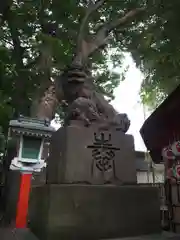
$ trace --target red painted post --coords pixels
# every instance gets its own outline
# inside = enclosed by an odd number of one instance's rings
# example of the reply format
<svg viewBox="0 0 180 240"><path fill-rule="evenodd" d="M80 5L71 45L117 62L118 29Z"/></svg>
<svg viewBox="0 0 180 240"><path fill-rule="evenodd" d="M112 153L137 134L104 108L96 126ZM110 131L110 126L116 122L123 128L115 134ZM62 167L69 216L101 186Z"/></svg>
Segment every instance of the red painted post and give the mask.
<svg viewBox="0 0 180 240"><path fill-rule="evenodd" d="M26 228L27 226L27 221L28 207L29 197L31 185L31 181L32 173L21 173L21 179L20 186L19 197L17 205L16 222L16 228Z"/></svg>

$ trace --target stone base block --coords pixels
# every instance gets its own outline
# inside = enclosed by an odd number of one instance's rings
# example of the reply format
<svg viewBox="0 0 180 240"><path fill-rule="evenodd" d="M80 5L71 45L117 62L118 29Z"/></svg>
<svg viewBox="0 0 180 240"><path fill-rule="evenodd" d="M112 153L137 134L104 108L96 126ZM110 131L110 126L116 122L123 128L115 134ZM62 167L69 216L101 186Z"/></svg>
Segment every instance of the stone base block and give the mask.
<svg viewBox="0 0 180 240"><path fill-rule="evenodd" d="M47 171L47 184L64 184L79 183L102 184L107 183L120 184L124 183L133 184L137 182L136 173L135 157L134 144L134 140L132 136L112 129L105 131L100 130L97 126L87 128L70 126L71 127L62 127L52 135L50 149L50 155L47 161L48 162Z"/></svg>
<svg viewBox="0 0 180 240"><path fill-rule="evenodd" d="M107 185L101 186L89 185L46 185L44 186L34 187L32 191L29 216L30 220L30 227L34 234L41 240L57 240L62 239L72 240L76 239L79 240L117 238L156 233L160 232L160 210L158 193L158 189L153 187L137 186L117 186Z"/></svg>

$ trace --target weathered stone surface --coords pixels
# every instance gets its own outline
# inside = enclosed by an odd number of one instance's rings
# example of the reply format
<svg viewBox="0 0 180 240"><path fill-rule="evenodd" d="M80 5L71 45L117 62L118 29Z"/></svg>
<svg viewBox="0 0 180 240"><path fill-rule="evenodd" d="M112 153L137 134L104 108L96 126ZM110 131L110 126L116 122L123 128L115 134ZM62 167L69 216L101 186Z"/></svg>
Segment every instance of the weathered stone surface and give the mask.
<svg viewBox="0 0 180 240"><path fill-rule="evenodd" d="M136 171L135 160L134 141L132 135L127 135L119 131L115 131L111 130L107 131L99 130L97 126L88 128L84 127L71 126L69 127L63 127L53 134L50 149L50 156L48 160L47 173L47 183L79 183L102 184L109 182L118 184L125 183L133 184L136 183Z"/></svg>
<svg viewBox="0 0 180 240"><path fill-rule="evenodd" d="M73 125L75 120L78 125L89 127L90 125L95 124L103 123L107 126L113 126L116 128L120 129L126 133L129 128L130 122L126 114L119 114L103 95L98 91L94 84L92 76L88 69L78 62L79 63L73 63L64 70L57 85L61 91L61 97L63 92L65 102L61 98L61 103L64 102L64 107L66 111L66 116L64 120L64 123L66 126Z"/></svg>
<svg viewBox="0 0 180 240"><path fill-rule="evenodd" d="M49 185L33 188L32 196L30 204L30 229L38 236L40 240L79 239L89 239L114 238L130 236L135 236L160 232L160 221L158 191L155 187L131 186L118 186L106 185L102 186L92 185L77 185Z"/></svg>
<svg viewBox="0 0 180 240"><path fill-rule="evenodd" d="M21 174L19 171L11 171L11 169L8 173L8 180L5 186L4 206L4 218L5 224L10 224L13 222L15 222L16 213L17 209L17 205L19 193L20 180Z"/></svg>

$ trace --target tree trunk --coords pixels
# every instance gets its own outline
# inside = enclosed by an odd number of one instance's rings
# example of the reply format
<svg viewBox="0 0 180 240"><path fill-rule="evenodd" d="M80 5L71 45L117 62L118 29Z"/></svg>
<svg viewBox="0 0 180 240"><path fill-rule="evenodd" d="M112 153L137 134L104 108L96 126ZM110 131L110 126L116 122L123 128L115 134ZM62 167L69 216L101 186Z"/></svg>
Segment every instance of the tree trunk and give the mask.
<svg viewBox="0 0 180 240"><path fill-rule="evenodd" d="M55 114L56 109L58 104L58 101L56 95L55 87L53 84L49 86L49 87L44 93L42 97L38 98L38 96L36 97L32 103L31 112L31 117L36 117L40 119L47 119L52 120Z"/></svg>

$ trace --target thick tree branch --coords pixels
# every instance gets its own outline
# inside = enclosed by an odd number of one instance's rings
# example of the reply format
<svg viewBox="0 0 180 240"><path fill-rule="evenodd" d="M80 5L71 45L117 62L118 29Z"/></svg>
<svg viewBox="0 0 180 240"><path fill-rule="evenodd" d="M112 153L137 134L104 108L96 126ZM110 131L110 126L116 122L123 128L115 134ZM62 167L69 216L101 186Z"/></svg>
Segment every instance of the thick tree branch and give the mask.
<svg viewBox="0 0 180 240"><path fill-rule="evenodd" d="M134 9L130 11L124 16L121 18L111 22L107 23L104 27L109 32L113 30L117 27L119 27L123 26L134 19L138 14L144 11L144 8L137 8L135 9Z"/></svg>
<svg viewBox="0 0 180 240"><path fill-rule="evenodd" d="M77 49L76 56L74 60L74 63L77 63L82 64L83 58L83 52L82 48L86 32L86 30L88 27L88 21L91 15L96 11L104 4L105 0L99 0L96 2L91 2L88 7L86 11L86 13L82 21L80 28L79 35L78 34Z"/></svg>
<svg viewBox="0 0 180 240"><path fill-rule="evenodd" d="M90 3L89 7L87 9L85 16L82 21L80 28L78 39L78 51L80 46L81 48L81 43L84 37L84 33L85 34L88 23L89 18L91 15L93 13L99 9L103 4L106 1L104 0L99 0L94 4L95 3Z"/></svg>
<svg viewBox="0 0 180 240"><path fill-rule="evenodd" d="M90 42L89 47L89 55L90 55L99 48L103 45L106 44L109 38L109 33L114 30L114 29L118 27L122 27L134 19L138 14L144 10L145 9L139 8L137 9L131 10L131 11L126 14L126 15L121 18L114 21L108 22L110 23L105 23L104 26L101 27L95 36L92 42Z"/></svg>
<svg viewBox="0 0 180 240"><path fill-rule="evenodd" d="M105 23L97 32L96 34L89 38L89 40L85 40L85 39L82 35L82 29L80 30L81 34L80 33L81 38L79 38L78 43L78 51L76 56L74 62L79 62L81 63L87 61L88 57L91 55L98 49L107 43L110 37L109 34L113 30L118 27L123 27L128 23L134 19L138 14L144 11L144 9L142 8L138 8L128 12L126 15L113 21ZM85 23L82 24L81 28L84 28L84 25L86 25L89 18L89 15L87 18L85 15ZM94 7L92 12L90 13L94 12L97 8L97 4L94 4ZM102 1L100 6L100 4L99 3L98 7L100 7L104 1ZM92 10L92 5L91 8Z"/></svg>

